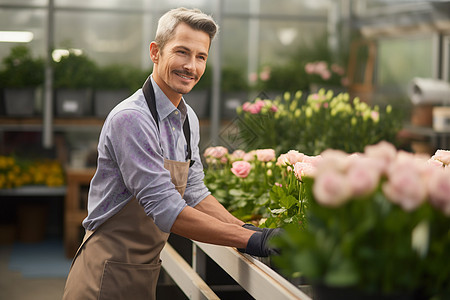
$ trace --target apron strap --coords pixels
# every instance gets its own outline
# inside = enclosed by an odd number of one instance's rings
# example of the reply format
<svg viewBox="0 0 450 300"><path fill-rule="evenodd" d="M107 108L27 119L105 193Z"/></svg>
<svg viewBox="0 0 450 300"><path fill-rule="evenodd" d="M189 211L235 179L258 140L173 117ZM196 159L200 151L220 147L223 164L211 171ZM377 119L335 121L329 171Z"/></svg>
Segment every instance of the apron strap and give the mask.
<svg viewBox="0 0 450 300"><path fill-rule="evenodd" d="M155 96L153 88L150 77L148 77L143 86L143 90L144 96L147 102L147 104L155 121L157 125L158 131L160 130L159 125L158 114L156 109L156 105ZM188 115L186 113L186 117L183 126L183 131L187 144L187 153L186 160L190 160L190 168L194 163L196 161L191 160L192 152L191 148L190 133L190 127Z"/></svg>

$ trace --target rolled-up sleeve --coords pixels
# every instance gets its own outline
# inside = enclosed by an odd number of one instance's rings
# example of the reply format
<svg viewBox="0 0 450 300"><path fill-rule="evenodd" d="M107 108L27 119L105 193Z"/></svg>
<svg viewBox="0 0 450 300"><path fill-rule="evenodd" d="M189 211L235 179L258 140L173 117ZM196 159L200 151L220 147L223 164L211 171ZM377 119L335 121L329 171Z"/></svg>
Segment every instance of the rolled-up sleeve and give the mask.
<svg viewBox="0 0 450 300"><path fill-rule="evenodd" d="M121 111L112 117L107 125L110 126L105 140L108 151L117 164L126 187L137 199L144 209L147 215L149 215L160 229L165 232L169 232L178 215L187 205L173 185L169 171L164 168L164 159L160 145L159 138L156 125L152 119L138 110L129 109ZM194 172L193 176L198 177L198 172Z"/></svg>

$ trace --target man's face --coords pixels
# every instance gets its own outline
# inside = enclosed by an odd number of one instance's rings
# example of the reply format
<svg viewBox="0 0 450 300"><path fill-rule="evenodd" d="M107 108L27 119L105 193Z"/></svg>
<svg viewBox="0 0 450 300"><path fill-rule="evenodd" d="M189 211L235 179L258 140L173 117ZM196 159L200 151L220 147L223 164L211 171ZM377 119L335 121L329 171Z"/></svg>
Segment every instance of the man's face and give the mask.
<svg viewBox="0 0 450 300"><path fill-rule="evenodd" d="M153 75L154 79L166 95L169 97L188 93L197 83L205 71L210 42L209 35L202 31L195 30L185 23L180 23L175 29L174 35L172 39L168 41L162 50L153 42L150 46L150 53L154 66Z"/></svg>

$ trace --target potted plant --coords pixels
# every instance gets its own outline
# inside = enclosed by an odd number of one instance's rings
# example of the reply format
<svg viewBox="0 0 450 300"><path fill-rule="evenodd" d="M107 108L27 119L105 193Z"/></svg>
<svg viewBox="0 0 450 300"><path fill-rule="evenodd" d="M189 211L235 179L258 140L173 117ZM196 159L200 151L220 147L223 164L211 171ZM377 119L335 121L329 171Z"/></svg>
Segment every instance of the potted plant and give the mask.
<svg viewBox="0 0 450 300"><path fill-rule="evenodd" d="M304 276L314 288L314 299L448 299L450 292L449 284L450 272L447 262L447 255L450 250L449 230L450 226L450 151L439 151L431 158L396 150L392 144L382 142L365 148L364 153L350 155L338 150L326 150L321 155L321 160L314 170L306 172L305 165L295 164L293 169L304 188L308 206L306 210L306 228L302 230L295 224L286 227L286 233L275 240L275 244L282 249L282 255L273 259L275 264L289 276Z"/></svg>
<svg viewBox="0 0 450 300"><path fill-rule="evenodd" d="M98 68L97 74L94 83L94 112L96 116L104 118L113 107L133 93L142 86L151 71L147 70L142 70L129 66L117 64L113 64Z"/></svg>
<svg viewBox="0 0 450 300"><path fill-rule="evenodd" d="M44 78L44 61L39 58L33 58L30 50L27 46L22 45L11 48L9 55L2 60L2 68L0 72L0 85L3 89L5 108L7 115L14 116L29 116L33 115L38 91L37 88L43 84Z"/></svg>
<svg viewBox="0 0 450 300"><path fill-rule="evenodd" d="M72 50L69 50L69 54L66 56L62 56L59 62L54 62L54 82L56 105L56 115L65 117L72 116L86 116L92 114L92 93L95 79L97 72L97 66L90 58L83 54L79 54Z"/></svg>

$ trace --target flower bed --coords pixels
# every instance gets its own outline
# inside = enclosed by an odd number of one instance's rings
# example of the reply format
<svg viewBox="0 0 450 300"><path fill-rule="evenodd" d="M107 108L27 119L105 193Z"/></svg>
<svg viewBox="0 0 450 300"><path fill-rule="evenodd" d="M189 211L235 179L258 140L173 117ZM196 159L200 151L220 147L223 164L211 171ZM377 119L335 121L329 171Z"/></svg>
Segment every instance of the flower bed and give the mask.
<svg viewBox="0 0 450 300"><path fill-rule="evenodd" d="M0 189L7 188L14 188L26 185L45 185L50 187L63 186L65 181L63 169L60 163L54 160L39 160L33 161L25 160L11 156L0 156Z"/></svg>
<svg viewBox="0 0 450 300"><path fill-rule="evenodd" d="M342 150L348 153L363 151L365 146L384 140L392 143L396 142L396 136L402 125L402 119L399 115L400 113L388 105L382 109L377 106L372 107L356 98L352 99L345 93L334 95L332 91L321 90L317 93L308 95L306 99L300 91L293 95L287 92L283 95L283 99L257 99L253 102L246 102L237 110L239 117L238 121L240 140L244 142L240 147L248 152L253 149L266 148L274 149L279 154L294 149L309 155L316 155L329 148Z"/></svg>
<svg viewBox="0 0 450 300"><path fill-rule="evenodd" d="M224 147L209 148L205 153L208 165L205 181L212 192L232 213L246 221L251 220L263 227L285 227L286 233L274 242L282 249L282 255L273 259L276 264L287 276L304 276L310 283L340 288L349 287L368 293L392 294L421 292L424 300L436 296L439 300L449 296L450 267L446 263L446 255L450 250L450 151L438 150L432 158L396 150L392 144L382 142L365 148L364 152L351 154L330 149L312 157L293 150L276 157L273 150L263 149L247 152L240 151L229 154Z"/></svg>

